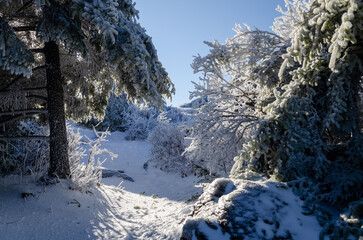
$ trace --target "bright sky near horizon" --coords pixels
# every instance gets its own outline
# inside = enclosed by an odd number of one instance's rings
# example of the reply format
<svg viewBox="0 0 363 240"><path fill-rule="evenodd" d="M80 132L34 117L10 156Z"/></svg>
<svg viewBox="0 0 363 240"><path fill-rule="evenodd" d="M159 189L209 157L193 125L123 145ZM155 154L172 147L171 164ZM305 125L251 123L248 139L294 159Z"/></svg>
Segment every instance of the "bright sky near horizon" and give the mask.
<svg viewBox="0 0 363 240"><path fill-rule="evenodd" d="M275 10L278 5L284 7L284 0L170 0L134 0L136 3L136 9L139 10L140 23L146 30L148 35L152 37L155 46L158 52L158 56L163 65L166 69L172 81L175 85L176 93L173 97L171 104L174 106L178 106L183 103L189 102L189 92L195 89L191 81L198 82L199 76L195 74L190 66L194 58L198 53L203 56L207 54L209 49L202 41L213 41L214 38L222 43L228 38L231 38L234 34L233 29L236 24L241 24L245 23L252 27L256 27L262 30L269 30L273 23L274 19L281 15Z"/></svg>

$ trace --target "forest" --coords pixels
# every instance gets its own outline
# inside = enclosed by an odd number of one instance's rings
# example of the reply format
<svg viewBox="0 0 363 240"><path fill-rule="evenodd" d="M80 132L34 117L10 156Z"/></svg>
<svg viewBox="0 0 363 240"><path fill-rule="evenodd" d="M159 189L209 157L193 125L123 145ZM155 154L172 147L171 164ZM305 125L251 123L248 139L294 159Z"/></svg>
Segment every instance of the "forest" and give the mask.
<svg viewBox="0 0 363 240"><path fill-rule="evenodd" d="M190 93L190 101L177 107L166 104L176 91L175 86L159 58L151 37L141 25L136 3L130 0L0 0L0 239L165 239L196 240L259 239L363 239L363 0L284 0L285 6L276 6L280 17L276 17L269 32L244 24L235 24L234 35L222 42L208 40L204 42L210 51L204 55L196 55L191 65L193 72L201 76Z"/></svg>

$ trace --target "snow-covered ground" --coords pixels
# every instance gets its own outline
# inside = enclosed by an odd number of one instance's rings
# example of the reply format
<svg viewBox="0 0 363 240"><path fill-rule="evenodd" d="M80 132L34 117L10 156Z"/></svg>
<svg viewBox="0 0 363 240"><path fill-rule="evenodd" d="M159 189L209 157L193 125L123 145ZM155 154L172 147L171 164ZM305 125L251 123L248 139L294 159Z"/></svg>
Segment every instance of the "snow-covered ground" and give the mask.
<svg viewBox="0 0 363 240"><path fill-rule="evenodd" d="M46 186L36 185L31 177L10 177L0 180L0 240L9 240L34 239L38 240L53 239L67 239L71 240L92 239L151 239L155 240L162 239L179 239L182 227L181 223L192 210L194 202L188 200L202 193L202 189L196 177L190 176L183 178L176 174L166 173L150 167L146 170L142 167L148 158L150 145L142 141L128 141L124 140L125 133L115 132L107 137L108 142L103 142L103 146L119 156L113 160L107 160L103 165L106 169L123 171L135 181L128 181L118 177L103 178L101 186L87 193L69 190L64 182L55 186ZM79 126L73 125L79 128L81 134L86 135L90 138L95 138L93 131ZM33 194L22 199L22 193L30 193Z"/></svg>
<svg viewBox="0 0 363 240"><path fill-rule="evenodd" d="M84 193L68 190L65 185L49 186L36 186L31 178L23 178L20 185L18 177L3 179L0 183L0 240L27 239L124 239L178 239L181 221L191 211L193 202L185 202L191 197L203 191L200 187L196 187L198 178L191 176L182 179L179 175L169 174L153 168L144 169L143 165L148 159L149 144L145 142L124 140L124 133L113 132L102 145L119 156L113 160L107 160L103 166L108 169L125 171L127 175L133 178L134 182L124 180L118 177L104 178L101 186L90 193ZM95 138L94 131L80 127L80 133L91 138ZM31 193L35 196L30 196L25 199L21 198L21 193Z"/></svg>

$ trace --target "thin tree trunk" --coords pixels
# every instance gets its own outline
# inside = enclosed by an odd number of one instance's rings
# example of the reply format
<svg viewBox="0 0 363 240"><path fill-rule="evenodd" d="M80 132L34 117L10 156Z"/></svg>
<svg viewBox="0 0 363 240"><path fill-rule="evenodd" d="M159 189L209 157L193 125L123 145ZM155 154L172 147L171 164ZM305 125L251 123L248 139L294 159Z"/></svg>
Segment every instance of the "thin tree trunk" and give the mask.
<svg viewBox="0 0 363 240"><path fill-rule="evenodd" d="M57 43L53 41L45 42L44 50L46 65L47 90L48 96L48 112L50 131L50 165L48 173L49 177L70 178L70 168L68 154L68 147L66 127L63 89L61 72L60 67L59 51Z"/></svg>

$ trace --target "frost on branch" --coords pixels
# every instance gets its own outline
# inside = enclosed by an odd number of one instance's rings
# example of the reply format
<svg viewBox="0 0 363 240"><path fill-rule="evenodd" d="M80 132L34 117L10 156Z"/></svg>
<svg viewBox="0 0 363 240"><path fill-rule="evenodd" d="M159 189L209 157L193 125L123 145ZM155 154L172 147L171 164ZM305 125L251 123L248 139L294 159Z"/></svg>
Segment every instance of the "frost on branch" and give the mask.
<svg viewBox="0 0 363 240"><path fill-rule="evenodd" d="M0 140L0 175L14 174L23 175L30 174L37 178L45 176L48 170L49 164L49 145L48 141L45 137L37 139L25 138L25 136L44 136L49 134L49 130L47 126L43 126L38 122L34 120L26 120L18 123L15 128L8 130L5 135L16 136L24 136L24 139L20 139ZM86 191L98 185L102 177L101 166L106 159L100 160L97 156L108 154L111 159L117 156L106 149L101 148L102 142L106 141L106 137L111 133L107 132L95 132L97 138L94 141L83 136L68 124L67 127L68 151L71 169L71 173L70 184L71 188L81 191Z"/></svg>
<svg viewBox="0 0 363 240"><path fill-rule="evenodd" d="M281 6L278 6L276 10L280 13L281 13L281 16L277 17L274 22L272 27L271 27L274 32L283 38L287 40L289 40L294 32L297 26L303 22L304 20L304 13L308 8L311 1L305 0L293 0L292 2L288 0L285 0L285 5L286 11L283 10Z"/></svg>
<svg viewBox="0 0 363 240"><path fill-rule="evenodd" d="M77 0L73 0L72 10L73 12L73 16L82 16L86 21L90 23L91 26L104 36L104 38L109 37L111 38L113 43L115 42L115 37L117 34L116 26L120 19L119 12L117 8L119 4L117 0L97 0L91 1Z"/></svg>
<svg viewBox="0 0 363 240"><path fill-rule="evenodd" d="M80 135L79 132L74 132L72 127L68 126L68 137L69 147L68 151L69 155L71 170L71 188L77 190L82 191L86 191L90 189L99 185L102 178L102 173L101 168L102 164L106 159L101 160L101 159L95 157L105 153L109 155L111 159L118 156L108 150L101 148L102 142L107 141L106 138L111 133L107 132L98 132L94 129L97 138L94 140L92 140L87 137ZM86 152L88 152L88 158L86 163L82 161L86 155L87 156ZM85 150L81 145L82 144L88 145L88 151ZM82 138L86 138L86 141L82 140Z"/></svg>
<svg viewBox="0 0 363 240"><path fill-rule="evenodd" d="M117 34L114 45L110 39L107 42L106 48L107 60L114 68L118 78L116 85L118 89L125 89L130 98L143 99L147 102L154 102L161 106L163 102L163 96L170 98L172 93L174 93L174 87L165 70L158 59L156 50L152 42L150 37L146 34L144 29L140 25L129 22L124 25L117 27L118 35Z"/></svg>
<svg viewBox="0 0 363 240"><path fill-rule="evenodd" d="M362 29L361 1L348 0L340 1L332 0L334 1L312 1L308 12L305 13L304 21L297 26L292 37L292 43L290 48L288 48L288 53L284 56L285 60L280 72L280 76L287 66L293 65L293 60L297 61L305 67L307 63L319 55L324 55L329 58L329 68L334 70L337 59L343 57L345 52L350 44L356 44L358 39L363 37ZM332 55L327 56L326 51ZM324 45L328 43L328 47Z"/></svg>
<svg viewBox="0 0 363 240"><path fill-rule="evenodd" d="M360 99L363 70L363 56L361 51L363 44L362 26L363 20L363 6L362 1L331 1L317 0L310 3L303 16L303 21L296 27L291 36L291 45L286 48L287 53L279 52L279 59L283 58L283 62L276 69L279 73L275 87L266 90L265 94L259 96L262 104L260 119L243 147L232 172L233 176L241 176L247 171L252 170L275 176L280 180L287 181L306 177L316 184L317 189L314 194L324 200L345 202L361 198L361 183L363 179L361 160L363 156L362 133L362 121L360 105Z"/></svg>
<svg viewBox="0 0 363 240"><path fill-rule="evenodd" d="M56 41L59 45L59 43L63 43L65 48L70 52L74 54L78 52L85 56L87 52L87 48L85 42L84 43L86 37L81 28L81 24L80 19L76 17L72 17L71 13L68 8L54 2L49 6L43 6L43 16L37 29L37 36L41 42L47 42L51 40Z"/></svg>
<svg viewBox="0 0 363 240"><path fill-rule="evenodd" d="M205 42L212 49L206 57L196 56L192 65L194 72L203 74L199 83L194 83L196 89L191 93L191 97L197 97L206 101L199 110L193 131L191 145L186 149L188 157L194 161L193 163L214 172L228 174L233 164L233 159L241 148L244 136L258 119L258 112L257 107L259 100L258 95L276 83L275 79L261 77L275 65L277 58L271 58L272 54L283 46L285 41L276 34L251 28L247 26L243 27L237 25L235 29L236 33L234 37L226 40L226 43L222 44L216 41L212 43Z"/></svg>
<svg viewBox="0 0 363 240"><path fill-rule="evenodd" d="M79 61L74 60L72 64L66 64L67 66L80 72L80 78L74 77L74 72L68 75L73 77L70 80L69 91L73 93L70 102L70 111L74 105L80 106L84 105L91 106L92 112L99 116L107 103L107 97L109 92L113 89L115 93L120 94L125 91L129 99L133 99L157 103L160 107L164 101L163 97L171 98L171 94L175 93L174 87L166 71L158 59L156 50L151 40L144 30L136 21L138 12L134 7L135 4L130 0L124 1L99 1L90 2L84 1L74 1L71 7L73 14L79 18L82 24L83 30L88 38L85 42L87 49L87 55L86 59ZM81 109L81 112L87 115L87 109ZM88 65L84 66L84 60ZM76 116L77 112L71 114Z"/></svg>
<svg viewBox="0 0 363 240"><path fill-rule="evenodd" d="M31 69L35 63L33 55L22 41L18 39L13 30L4 19L0 15L0 66L3 70L7 70L11 72L11 74L21 74L29 78L32 72Z"/></svg>

